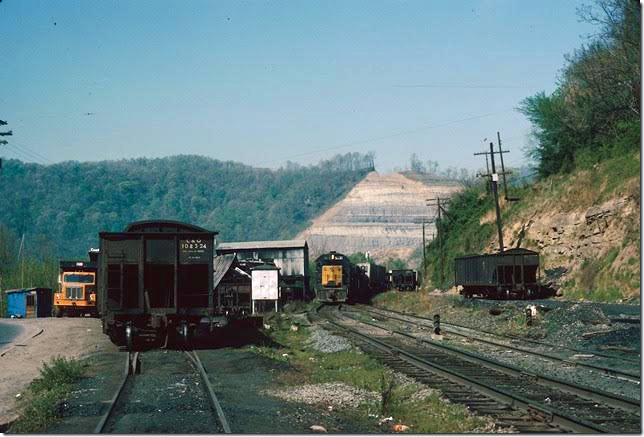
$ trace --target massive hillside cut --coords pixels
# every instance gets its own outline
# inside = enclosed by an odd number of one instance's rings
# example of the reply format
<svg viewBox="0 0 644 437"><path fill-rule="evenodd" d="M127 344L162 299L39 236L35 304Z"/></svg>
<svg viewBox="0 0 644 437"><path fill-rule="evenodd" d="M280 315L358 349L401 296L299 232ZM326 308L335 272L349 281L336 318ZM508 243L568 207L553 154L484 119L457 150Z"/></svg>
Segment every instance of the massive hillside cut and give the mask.
<svg viewBox="0 0 644 437"><path fill-rule="evenodd" d="M382 175L374 171L352 189L345 198L336 204L315 220L312 225L297 237L308 240L311 256L333 250L347 254L358 252L370 252L371 256L378 260L393 257L408 259L414 251L422 246L422 220L433 221L426 225L426 238L430 240L435 231L433 220L436 214L435 207L426 207L426 199L438 197L447 198L461 189L458 183L451 181L427 181L423 183L398 173Z"/></svg>

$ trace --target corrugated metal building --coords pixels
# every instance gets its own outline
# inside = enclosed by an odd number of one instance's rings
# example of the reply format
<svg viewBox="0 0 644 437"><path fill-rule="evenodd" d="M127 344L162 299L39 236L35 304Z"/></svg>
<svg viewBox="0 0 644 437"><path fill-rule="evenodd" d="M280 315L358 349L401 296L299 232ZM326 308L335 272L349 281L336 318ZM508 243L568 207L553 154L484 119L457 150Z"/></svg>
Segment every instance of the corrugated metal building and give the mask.
<svg viewBox="0 0 644 437"><path fill-rule="evenodd" d="M308 295L309 268L308 247L306 240L279 240L274 241L229 242L219 244L216 249L217 255L236 254L239 260L250 260L273 261L280 270L282 293L285 299L305 299Z"/></svg>
<svg viewBox="0 0 644 437"><path fill-rule="evenodd" d="M7 305L7 317L33 318L42 317L50 317L52 313L52 289L48 288L27 288L23 289L5 290Z"/></svg>

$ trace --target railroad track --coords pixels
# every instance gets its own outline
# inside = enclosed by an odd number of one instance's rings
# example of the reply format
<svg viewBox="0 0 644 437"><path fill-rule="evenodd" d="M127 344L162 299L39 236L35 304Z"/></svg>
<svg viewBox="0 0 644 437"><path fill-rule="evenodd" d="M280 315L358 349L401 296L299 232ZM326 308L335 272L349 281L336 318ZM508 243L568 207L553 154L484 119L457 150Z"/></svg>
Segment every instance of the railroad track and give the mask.
<svg viewBox="0 0 644 437"><path fill-rule="evenodd" d="M132 395L127 393L127 387L133 385L133 382L141 372L140 352L127 352L125 359L125 368L121 379L113 397L110 400L107 408L96 427L93 433L114 432L111 428L118 419L117 414L118 407L124 409L128 404ZM225 433L231 433L231 430L222 408L213 389L206 371L196 351L187 350L182 352L176 351L165 351L168 353L179 353L183 354L190 364L192 369L197 372L202 383L203 391L208 399L209 407L217 421L216 425L219 430ZM165 430L165 432L181 432L184 430L179 429ZM135 389L130 387L130 391L135 392ZM207 431L212 434L212 428ZM136 400L133 402L140 402L140 400ZM185 399L180 402L185 403Z"/></svg>
<svg viewBox="0 0 644 437"><path fill-rule="evenodd" d="M577 386L559 381L552 381L543 376L530 374L469 354L424 342L408 334L352 318L340 313L338 309L322 308L319 316L337 330L352 338L389 366L442 391L451 401L464 404L478 413L494 416L498 425L511 425L521 432L557 432L568 431L588 433L605 432L640 432L640 407L638 402ZM384 332L380 335L373 335L373 327ZM416 343L411 345L405 339L413 338ZM365 328L372 330L371 334L364 333Z"/></svg>
<svg viewBox="0 0 644 437"><path fill-rule="evenodd" d="M525 338L520 336L507 334L503 335L493 332L465 325L441 321L441 325L447 326L451 326L470 330L474 330L481 333L488 334L509 340L518 340L526 343L562 350L566 350L578 353L589 353L587 351L560 344L547 342L533 339ZM631 359L621 356L592 351L595 356L610 359L617 360L629 363L636 364L640 363L640 359ZM432 322L432 319L422 316L388 309L386 310L378 309L400 315L428 321ZM620 321L617 319L610 319L614 321ZM376 307L370 307L368 308L376 309Z"/></svg>
<svg viewBox="0 0 644 437"><path fill-rule="evenodd" d="M640 381L640 374L635 372L573 360L559 356L554 353L540 352L528 346L537 344L556 350L560 347L549 343L526 339L516 336L507 336L462 325L441 321L441 330L457 336L506 350L511 350L576 367L586 368L595 371L639 385ZM391 319L427 328L433 328L433 320L424 317L402 313L392 310L388 310L361 305L355 305L359 310ZM599 354L590 351L561 347L568 350L572 349L575 353L596 355L608 359L630 363L634 362L626 358ZM522 342L525 346L516 346L508 342ZM484 338L481 333L489 338Z"/></svg>

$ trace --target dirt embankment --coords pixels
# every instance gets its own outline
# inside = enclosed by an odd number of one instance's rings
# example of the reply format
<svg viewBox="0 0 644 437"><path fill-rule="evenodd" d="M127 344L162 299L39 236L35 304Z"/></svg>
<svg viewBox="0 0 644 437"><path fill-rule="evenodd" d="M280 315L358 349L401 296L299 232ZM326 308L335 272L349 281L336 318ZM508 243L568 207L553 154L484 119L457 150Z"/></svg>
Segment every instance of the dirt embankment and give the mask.
<svg viewBox="0 0 644 437"><path fill-rule="evenodd" d="M422 220L432 220L436 214L435 207L426 207L426 199L438 197L447 198L460 190L460 185L450 181L432 181L424 183L396 173L381 175L376 172L372 172L351 190L346 197L315 220L312 225L296 238L307 239L312 257L333 250L347 254L358 252L369 252L377 261L392 257L407 259L422 243ZM436 231L433 222L426 224L426 236L428 242Z"/></svg>
<svg viewBox="0 0 644 437"><path fill-rule="evenodd" d="M589 171L578 172L564 181L543 181L533 186L529 201L522 200L522 206L504 222L504 240L506 248L523 247L541 252L546 279L571 298L589 298L595 300L612 301L640 299L640 190L641 182L639 177L627 177L620 180L619 176L597 167L595 176ZM492 209L481 219L481 223L494 223L495 217ZM487 251L498 250L496 234L487 245Z"/></svg>

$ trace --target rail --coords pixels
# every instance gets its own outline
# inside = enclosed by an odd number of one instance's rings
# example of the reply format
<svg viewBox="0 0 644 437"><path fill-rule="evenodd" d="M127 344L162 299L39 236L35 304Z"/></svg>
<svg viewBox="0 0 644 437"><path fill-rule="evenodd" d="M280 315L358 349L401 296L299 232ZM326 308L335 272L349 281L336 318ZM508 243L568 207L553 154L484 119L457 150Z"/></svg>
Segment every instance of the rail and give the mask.
<svg viewBox="0 0 644 437"><path fill-rule="evenodd" d="M504 335L470 326L448 322L441 321L441 325L444 326L450 325L455 327L474 330L487 334L495 336L524 341L524 342L553 348L565 349L577 353L587 353L588 351L583 350L556 343L551 343L508 334ZM635 364L639 364L640 360L632 360L624 357L620 357L593 351L592 353L596 356L609 359L614 359ZM424 316L387 309L387 311L406 316L431 321L432 319Z"/></svg>
<svg viewBox="0 0 644 437"><path fill-rule="evenodd" d="M100 420L93 432L97 434L103 432L106 424L112 413L120 397L123 390L131 375L141 372L140 371L139 352L127 352L125 367L124 373L115 393L109 402L106 412L102 415Z"/></svg>
<svg viewBox="0 0 644 437"><path fill-rule="evenodd" d="M517 340L522 341L525 339L518 337L509 337L469 327L462 326L441 320L441 329L452 334L494 346L513 350L572 365L578 367L583 367L603 372L608 375L621 377L629 381L639 383L640 381L640 375L636 373L626 371L592 364L575 361L547 353L512 345L500 343L482 338L477 336L467 335L452 329L443 329L447 326L454 326L458 328L484 333L488 335L500 338L504 337L510 340ZM406 314L391 310L376 309L365 306L358 306L361 310L387 317L408 323L414 323L421 326L429 327L433 326L432 324L413 321L396 316L387 313L399 314L405 317L414 318L421 320L429 320L427 318ZM593 353L595 352L576 350L580 353ZM619 359L619 357L615 357L614 359Z"/></svg>
<svg viewBox="0 0 644 437"><path fill-rule="evenodd" d="M497 367L491 368L489 364L483 368L481 362L477 363L471 357L455 356L442 352L427 354L428 350L411 352L408 348L393 344L363 333L358 330L337 322L330 315L325 315L327 321L335 327L352 335L373 346L396 356L419 369L437 374L471 388L511 406L542 414L549 422L577 432L616 432L602 424L616 419L624 422L627 426L639 426L640 418L631 414L636 409L639 414L639 403L632 403L627 400L618 400L617 403L624 402L625 409L611 410L595 405L595 401L589 401L574 395L566 395L560 392L559 403L568 402L567 408L591 409L593 413L611 413L611 417L598 417L588 413L589 417L580 417L570 412L562 411L554 405L550 406L543 403L544 394L543 389L549 389L543 385L544 379L540 379L541 385L529 386L535 390L540 387L543 392L531 395L521 394L511 388L503 387L502 378L506 386L535 377L522 372L517 376L505 376ZM391 333L396 331L342 315L338 312L334 317L340 316L353 322L377 327ZM395 332L409 337L420 340L405 333ZM631 417L623 416L630 413ZM531 399L536 396L539 400Z"/></svg>
<svg viewBox="0 0 644 437"><path fill-rule="evenodd" d="M193 362L199 373L206 387L210 403L213 409L216 413L224 433L230 433L232 432L225 415L220 403L214 391L206 370L205 369L196 351L192 350L193 351L184 351L189 360Z"/></svg>
<svg viewBox="0 0 644 437"><path fill-rule="evenodd" d="M107 422L112 416L116 406L120 399L123 392L124 388L133 375L140 373L140 369L139 352L128 352L126 358L125 369L121 380L113 396L109 401L106 411L101 417L93 433L101 433L105 432ZM231 433L231 429L225 415L220 403L214 391L207 372L204 367L196 351L192 350L183 351L185 356L194 366L200 376L205 388L211 408L215 413L224 433Z"/></svg>

